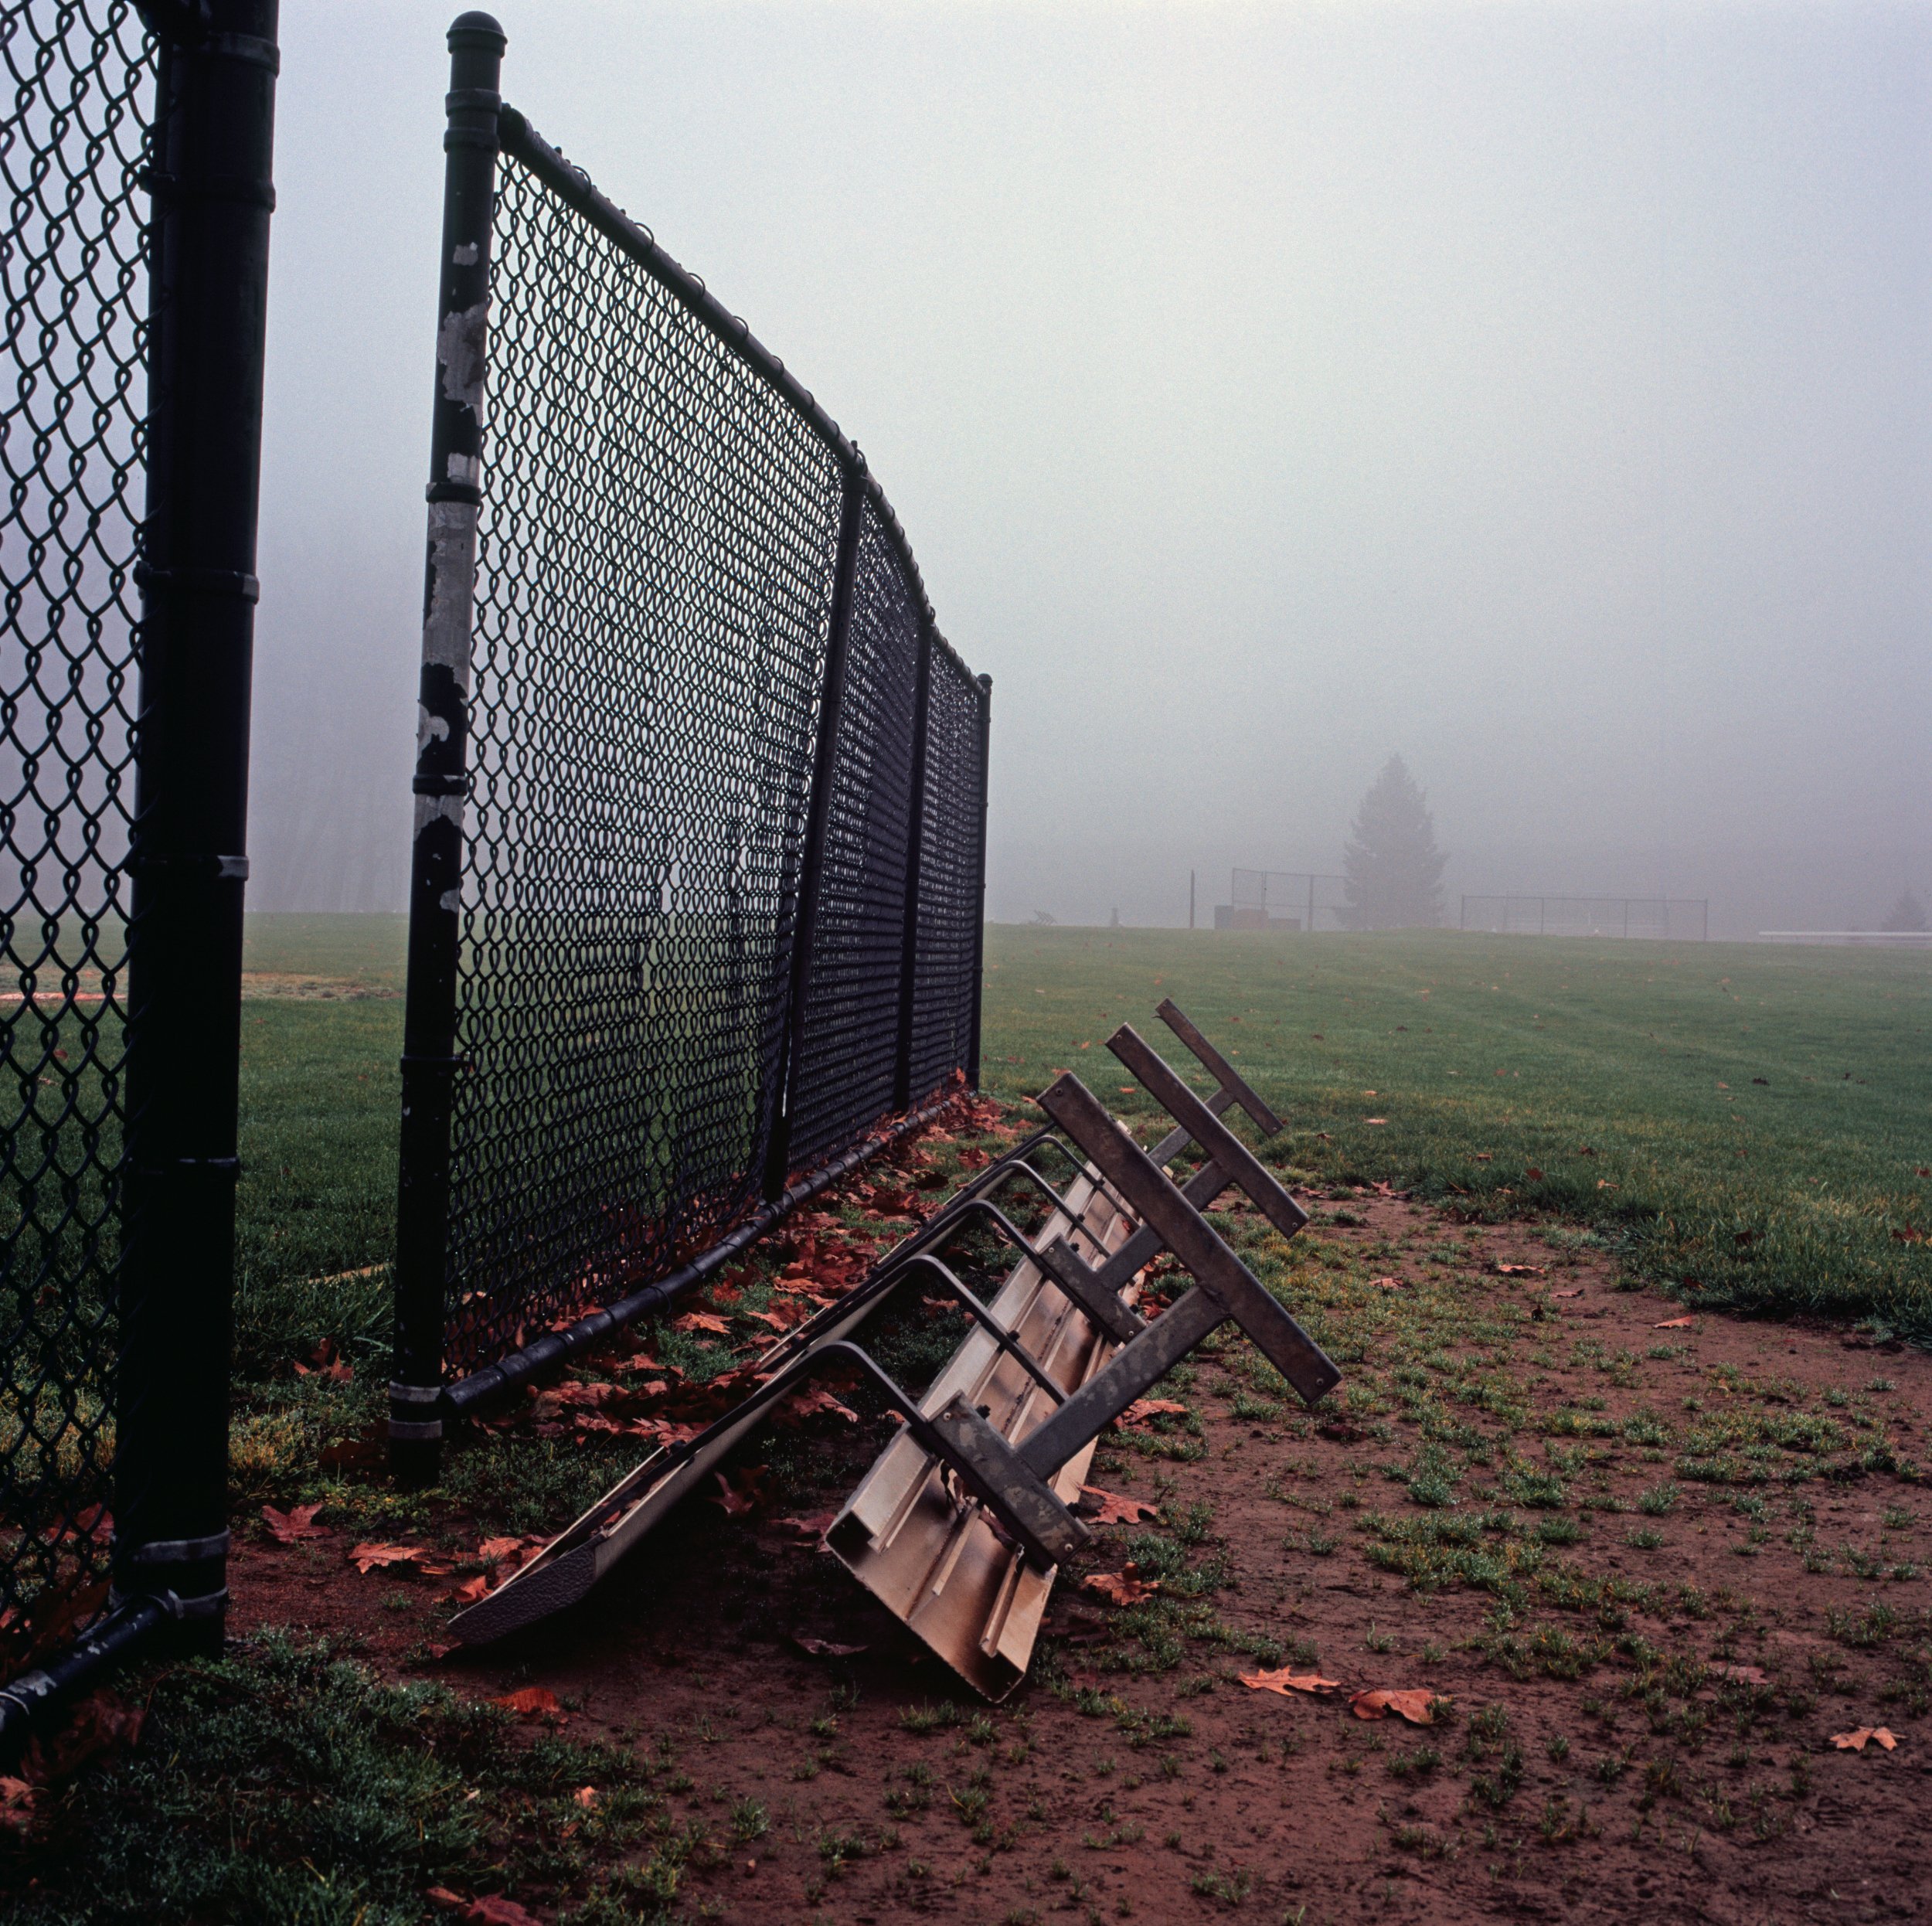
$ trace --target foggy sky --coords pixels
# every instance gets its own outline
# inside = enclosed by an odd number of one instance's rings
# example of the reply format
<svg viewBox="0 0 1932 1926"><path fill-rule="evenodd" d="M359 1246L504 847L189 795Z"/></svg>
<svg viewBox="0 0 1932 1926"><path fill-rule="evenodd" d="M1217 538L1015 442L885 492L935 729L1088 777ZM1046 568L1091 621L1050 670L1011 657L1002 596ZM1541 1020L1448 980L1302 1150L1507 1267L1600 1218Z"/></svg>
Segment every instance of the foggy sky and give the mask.
<svg viewBox="0 0 1932 1926"><path fill-rule="evenodd" d="M1713 897L1713 930L1874 922L1903 883L1932 889L1932 809L1925 773L1932 345L1932 10L1856 4L1165 4L503 0L506 95L781 353L864 449L907 529L944 631L995 682L991 914L1184 921L1191 866L1205 907L1226 898L1229 865L1335 869L1354 804L1391 750L1427 789L1458 889L1658 890ZM257 907L400 907L406 869L449 0L284 0L257 662L251 903Z"/></svg>

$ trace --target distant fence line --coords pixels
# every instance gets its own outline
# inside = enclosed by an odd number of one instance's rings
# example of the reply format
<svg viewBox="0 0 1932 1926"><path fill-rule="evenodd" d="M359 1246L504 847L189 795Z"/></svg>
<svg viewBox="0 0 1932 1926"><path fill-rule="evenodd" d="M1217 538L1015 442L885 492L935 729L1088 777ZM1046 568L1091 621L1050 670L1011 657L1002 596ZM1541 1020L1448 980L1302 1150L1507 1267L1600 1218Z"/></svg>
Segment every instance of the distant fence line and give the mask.
<svg viewBox="0 0 1932 1926"><path fill-rule="evenodd" d="M1932 931L1761 931L1757 933L1758 941L1788 943L1797 944L1914 949L1932 948Z"/></svg>
<svg viewBox="0 0 1932 1926"><path fill-rule="evenodd" d="M1709 935L1709 900L1607 896L1511 894L1461 896L1458 927L1465 931L1559 936L1704 941Z"/></svg>

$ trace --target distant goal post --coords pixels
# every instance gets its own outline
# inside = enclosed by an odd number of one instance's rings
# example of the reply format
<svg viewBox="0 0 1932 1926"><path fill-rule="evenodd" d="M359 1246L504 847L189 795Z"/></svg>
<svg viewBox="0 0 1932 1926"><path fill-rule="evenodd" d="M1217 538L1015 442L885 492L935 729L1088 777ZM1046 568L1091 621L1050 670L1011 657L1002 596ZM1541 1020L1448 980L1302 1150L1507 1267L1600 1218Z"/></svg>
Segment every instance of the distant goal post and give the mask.
<svg viewBox="0 0 1932 1926"><path fill-rule="evenodd" d="M1709 937L1709 900L1606 896L1514 894L1461 896L1459 926L1464 931L1492 933L1702 941Z"/></svg>

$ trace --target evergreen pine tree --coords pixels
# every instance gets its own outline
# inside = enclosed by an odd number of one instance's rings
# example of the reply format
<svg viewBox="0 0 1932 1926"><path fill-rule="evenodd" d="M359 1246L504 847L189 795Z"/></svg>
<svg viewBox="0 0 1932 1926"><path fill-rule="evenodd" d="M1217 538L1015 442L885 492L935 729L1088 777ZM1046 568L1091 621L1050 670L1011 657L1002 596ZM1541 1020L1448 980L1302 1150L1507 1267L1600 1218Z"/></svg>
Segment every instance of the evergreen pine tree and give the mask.
<svg viewBox="0 0 1932 1926"><path fill-rule="evenodd" d="M1880 927L1887 933L1923 933L1929 928L1926 909L1911 888L1905 889Z"/></svg>
<svg viewBox="0 0 1932 1926"><path fill-rule="evenodd" d="M1437 926L1442 921L1444 906L1440 881L1447 858L1437 846L1425 795L1416 784L1400 756L1393 754L1362 800L1344 855L1347 907L1342 914L1348 927L1359 930Z"/></svg>

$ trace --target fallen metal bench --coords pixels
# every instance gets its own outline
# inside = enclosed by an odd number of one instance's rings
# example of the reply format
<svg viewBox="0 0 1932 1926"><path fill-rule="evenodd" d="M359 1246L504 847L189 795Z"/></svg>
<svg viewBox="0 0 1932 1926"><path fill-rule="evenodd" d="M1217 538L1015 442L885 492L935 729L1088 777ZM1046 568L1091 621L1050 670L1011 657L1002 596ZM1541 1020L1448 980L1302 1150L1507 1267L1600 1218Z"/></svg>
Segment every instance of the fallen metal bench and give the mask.
<svg viewBox="0 0 1932 1926"><path fill-rule="evenodd" d="M1156 1149L1175 1153L1192 1141L1207 1158L1185 1187L1178 1187L1070 1074L1058 1079L1038 1100L1128 1208L1119 1220L1128 1232L1094 1265L1067 1243L1044 1236L1027 1267L1096 1330L1076 1390L1049 1401L973 1335L922 1402L945 1438L941 1453L910 1430L889 1444L827 1533L828 1546L883 1604L987 1697L1002 1697L1025 1671L1057 1562L1087 1536L1071 1509L1100 1433L1222 1322L1234 1318L1303 1397L1313 1403L1338 1382L1339 1373L1223 1242L1201 1213L1233 1181L1286 1236L1301 1228L1306 1216L1212 1111L1128 1027L1109 1045L1176 1121L1177 1130ZM1156 1320L1143 1321L1132 1304L1133 1278L1164 1249L1195 1277L1194 1288ZM1024 1508L1031 1529L1013 1530L1005 1514Z"/></svg>
<svg viewBox="0 0 1932 1926"><path fill-rule="evenodd" d="M1109 1042L1176 1125L1150 1158L1071 1075L1063 1076L1039 1101L1074 1149L1080 1173L1063 1196L1028 1161L1053 1138L1041 1131L988 1168L877 1266L872 1277L767 1353L759 1389L691 1441L659 1449L520 1571L452 1621L456 1635L471 1643L501 1636L580 1597L786 1397L821 1370L857 1371L872 1381L905 1424L836 1520L828 1540L856 1576L983 1692L999 1696L1022 1672L1055 1567L1087 1537L1070 1506L1100 1431L1219 1323L1235 1317L1311 1402L1339 1376L1200 1215L1232 1180L1283 1232L1292 1235L1305 1216L1219 1119L1236 1102L1269 1130L1280 1121L1170 1002L1159 1012L1218 1080L1204 1102L1125 1026ZM968 1311L975 1327L926 1396L915 1403L851 1340L849 1333L914 1274L934 1277ZM990 1305L981 1304L937 1254L971 1221L983 1221L1019 1247L1020 1261ZM1144 1323L1131 1304L1134 1276L1165 1249L1196 1277L1196 1287L1155 1324ZM911 1563L930 1576L917 1548L933 1526L905 1530L937 1499L945 1574L932 1596L952 1595L936 1621L893 1580ZM1021 1170L1051 1201L1048 1218L1031 1240L991 1199L992 1193ZM995 1666L976 1666L959 1635L960 1607L999 1567L975 1645ZM1156 1163L1193 1143L1206 1160L1182 1189Z"/></svg>

